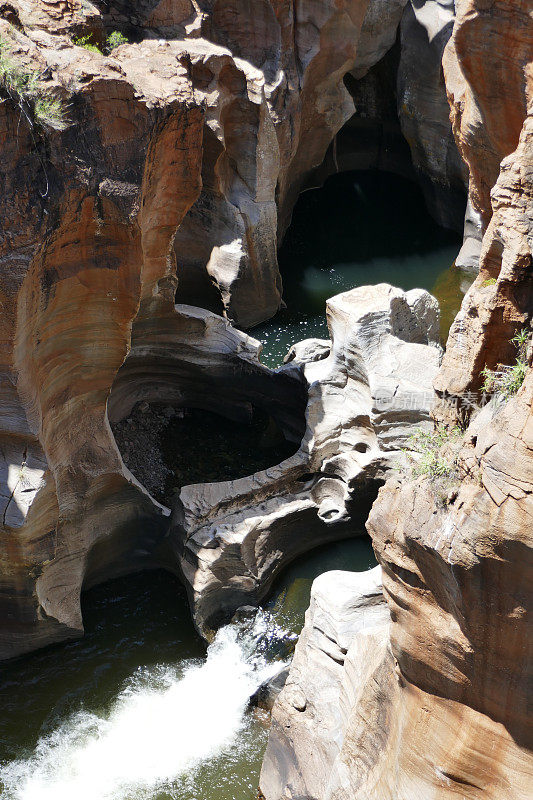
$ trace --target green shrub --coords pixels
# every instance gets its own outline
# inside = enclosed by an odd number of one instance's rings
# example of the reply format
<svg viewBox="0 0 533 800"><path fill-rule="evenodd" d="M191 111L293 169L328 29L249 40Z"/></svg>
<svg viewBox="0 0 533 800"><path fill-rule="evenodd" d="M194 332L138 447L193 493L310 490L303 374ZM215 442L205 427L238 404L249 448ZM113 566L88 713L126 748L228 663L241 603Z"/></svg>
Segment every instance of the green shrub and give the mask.
<svg viewBox="0 0 533 800"><path fill-rule="evenodd" d="M92 41L93 37L91 33L88 35L84 36L73 39L73 43L77 46L82 47L88 51L97 53L101 55L103 54L99 47Z"/></svg>
<svg viewBox="0 0 533 800"><path fill-rule="evenodd" d="M524 328L510 340L517 350L517 357L515 363L511 365L499 365L499 369L491 370L486 367L481 372L484 379L481 389L484 393L498 396L504 400L507 400L518 392L525 378L528 369L527 350L532 331Z"/></svg>
<svg viewBox="0 0 533 800"><path fill-rule="evenodd" d="M482 282L481 286L483 288L495 285L497 282L496 278L490 278Z"/></svg>
<svg viewBox="0 0 533 800"><path fill-rule="evenodd" d="M405 451L412 466L412 472L415 477L423 475L433 478L448 477L454 473L456 465L455 457L444 446L458 442L462 435L462 430L458 426L448 429L441 425L437 425L433 431L417 430L409 441L411 449ZM413 457L413 453L418 454Z"/></svg>
<svg viewBox="0 0 533 800"><path fill-rule="evenodd" d="M64 109L60 99L48 89L42 80L40 73L28 69L13 59L9 44L4 38L0 36L0 85L3 90L18 107L31 126L36 125L53 130L64 130L67 126Z"/></svg>
<svg viewBox="0 0 533 800"><path fill-rule="evenodd" d="M129 43L127 37L123 35L120 31L114 31L106 38L106 52L110 54L112 50L121 45Z"/></svg>
<svg viewBox="0 0 533 800"><path fill-rule="evenodd" d="M445 506L459 485L459 474L457 460L458 453L462 439L463 432L458 425L449 429L442 425L437 425L433 431L425 431L418 429L409 440L408 447L403 452L406 457L408 466L408 477L415 478L426 477L429 481L432 489L440 505Z"/></svg>

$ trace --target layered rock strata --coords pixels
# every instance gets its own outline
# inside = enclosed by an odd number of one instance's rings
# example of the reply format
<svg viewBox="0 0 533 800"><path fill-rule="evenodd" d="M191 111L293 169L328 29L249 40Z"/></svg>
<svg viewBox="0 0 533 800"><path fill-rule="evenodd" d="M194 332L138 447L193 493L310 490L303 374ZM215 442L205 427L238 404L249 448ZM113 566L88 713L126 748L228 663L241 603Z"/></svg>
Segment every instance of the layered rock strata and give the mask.
<svg viewBox="0 0 533 800"><path fill-rule="evenodd" d="M365 24L366 0L321 3L241 2L235 0L167 2L107 3L12 0L1 8L2 49L14 63L36 76L41 90L60 99L66 114L60 129L39 125L31 102L4 93L0 109L0 144L5 161L1 199L1 339L2 547L1 610L6 623L1 634L0 656L10 656L81 632L80 589L108 576L172 559L158 553L168 521L168 510L155 502L124 465L110 428L133 403L170 385L175 364L202 362L201 332L185 356L180 333L192 323L174 305L179 278L191 296L201 284L202 303L211 304L244 326L266 318L278 309L282 298L275 251L305 177L322 161L328 145L353 112L353 102L342 81L351 69L369 70L392 43L403 3L397 2L381 23L374 7ZM112 29L120 29L133 40L104 55L75 43L88 36L101 48ZM189 386L171 390L179 396L205 394L201 376L197 390L183 371L175 377Z"/></svg>
<svg viewBox="0 0 533 800"><path fill-rule="evenodd" d="M143 394L126 376L145 384L163 371L161 349L172 351L181 327L174 305L177 282L174 243L176 232L215 172L219 196L208 219L225 219L209 259L226 312L248 324L271 315L281 304L276 261L276 184L297 193L302 172L315 163L349 112L342 76L354 59L366 2L299 6L298 13L283 4L241 4L221 3L188 9L186 4L151 4L155 17L140 12L149 38L116 48L110 57L74 44L79 36L91 36L101 46L113 20L101 15L99 3L12 0L1 21L2 49L13 63L37 76L43 91L60 99L66 112L62 130L38 127L31 105L7 95L0 105L0 142L6 166L2 173L1 303L2 379L1 389L2 499L1 657L10 656L81 632L80 589L106 577L153 564L168 514L126 470L111 433L106 404L117 372L130 353L116 386L113 414L126 395ZM261 38L250 35L250 24L262 19ZM167 27L173 28L171 41L155 38ZM208 238L204 226L197 224L196 239ZM189 11L201 25L187 22Z"/></svg>
<svg viewBox="0 0 533 800"><path fill-rule="evenodd" d="M362 527L379 485L396 463L416 426L430 426L429 413L433 397L431 386L441 360L438 342L438 304L428 293L418 289L405 293L384 283L374 287L362 287L329 299L326 312L332 342L305 341L289 353L287 365L275 371L272 381L302 374L307 388L306 429L298 452L277 466L239 480L183 487L176 505L170 539L181 554L180 563L187 584L196 626L204 633L245 603L257 602L265 595L279 569L288 561L315 546L349 536Z"/></svg>
<svg viewBox="0 0 533 800"><path fill-rule="evenodd" d="M528 326L533 310L533 280L531 238L533 195L533 182L531 173L533 72L533 24L529 2L513 3L497 0L488 12L484 3L473 0L459 0L453 34L444 54L445 78L452 111L452 123L458 147L470 171L470 201L473 214L479 218L483 238L481 246L479 275L464 299L461 310L451 328L446 353L436 387L441 400L435 412L440 419L452 420L460 414L464 399L479 391L483 381L481 369L512 363L517 353L510 341L519 329ZM487 57L486 41L491 43L492 57Z"/></svg>
<svg viewBox="0 0 533 800"><path fill-rule="evenodd" d="M387 647L390 620L381 585L381 570L379 566L364 573L336 571L324 573L313 582L309 607L286 682L273 708L271 730L260 777L260 789L265 800L277 800L281 798L323 798L327 796L332 773L343 749L344 738L350 733L351 711L361 697L361 690L372 673L371 665L365 662L362 672L362 654L371 655L377 665Z"/></svg>
<svg viewBox="0 0 533 800"><path fill-rule="evenodd" d="M443 507L430 481L390 481L381 489L367 524L382 571L384 593L391 616L391 630L369 631L363 645L360 632L346 637L343 688L349 680L350 690L329 692L332 663L324 657L316 659L315 629L323 630L329 643L340 641L313 620L317 603L314 599L286 686L273 710L273 723L261 778L261 788L266 800L303 796L325 800L410 800L414 797L524 799L531 794L533 732L526 702L531 689L532 630L531 585L533 577L532 518L533 375L532 371L515 399L486 406L469 427L459 459L460 480L454 501ZM334 611L330 629L343 623L344 613L335 607L337 587L330 584L325 600ZM355 604L360 594L353 588L347 599ZM323 696L316 688L328 687ZM292 697L290 684L297 684Z"/></svg>
<svg viewBox="0 0 533 800"><path fill-rule="evenodd" d="M533 632L531 628L532 538L533 374L530 367L518 394L476 409L476 393L483 381L482 368L514 363L517 353L510 340L518 329L529 327L532 311L531 74L533 32L530 3L459 1L453 34L443 59L456 140L470 171L470 202L475 231L484 231L480 261L481 270L454 323L436 386L441 398L434 414L446 423L471 417L456 463L443 461L440 468L455 475L455 487L443 503L432 477L389 481L381 490L367 523L383 573L384 594L391 614L390 636L358 652L358 692L351 697L340 751L330 747L330 735L314 729L313 751L326 754L308 777L302 747L309 734L296 726L293 739L276 727L272 731L261 781L266 800L303 796L331 800L411 800L415 798L524 799L531 794L533 734L526 698L530 695ZM281 700L272 712L290 727L294 723ZM450 451L443 447L440 458L450 458ZM279 742L287 749L280 758Z"/></svg>

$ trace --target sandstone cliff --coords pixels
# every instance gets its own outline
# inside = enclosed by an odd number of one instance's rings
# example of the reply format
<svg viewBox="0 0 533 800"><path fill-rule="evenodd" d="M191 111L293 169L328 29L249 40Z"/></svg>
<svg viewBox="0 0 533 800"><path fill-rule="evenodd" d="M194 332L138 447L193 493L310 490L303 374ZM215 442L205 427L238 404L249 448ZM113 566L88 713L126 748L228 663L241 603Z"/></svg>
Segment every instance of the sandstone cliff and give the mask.
<svg viewBox="0 0 533 800"><path fill-rule="evenodd" d="M481 251L479 275L465 298L460 312L451 328L441 373L434 387L443 401L435 413L444 419L454 418L449 402L480 389L482 367L494 368L498 363L509 363L515 355L510 340L517 331L530 321L533 304L533 283L531 232L533 196L533 184L531 171L533 92L533 44L531 6L530 2L494 2L488 14L484 3L471 0L462 0L457 4L457 19L444 58L445 77L451 106L452 122L459 149L470 170L470 198L473 209L480 214L484 234ZM489 55L486 42L491 43Z"/></svg>
<svg viewBox="0 0 533 800"><path fill-rule="evenodd" d="M350 704L335 730L336 740L325 753L320 726L312 731L318 742L311 741L305 704L280 700L273 710L273 725L260 783L266 800L295 797L361 800L427 800L431 798L525 798L531 796L533 733L527 699L531 693L533 644L531 587L533 575L532 525L533 373L531 366L517 395L477 408L483 368L512 363L517 353L510 340L520 328L529 328L533 311L532 280L533 189L531 119L533 21L530 3L460 1L456 3L457 17L443 62L458 147L469 168L471 209L481 217L483 233L479 275L465 299L451 331L436 387L439 397L434 416L447 423L470 420L457 460L458 482L443 503L431 479L389 481L380 492L367 524L383 574L383 588L391 616L390 633L372 632L365 638L355 631L348 653L357 653L357 673L345 663L341 689L334 689L336 702ZM310 743L322 757L318 782L303 743ZM298 681L302 693L313 679L304 670Z"/></svg>
<svg viewBox="0 0 533 800"><path fill-rule="evenodd" d="M79 591L97 580L153 564L177 567L163 546L170 512L151 497L124 465L110 428L139 400L166 396L197 399L190 377L193 364L200 385L211 362L205 346L206 329L199 317L194 324L174 307L177 288L179 299L216 310L245 326L271 316L280 306L282 293L275 251L301 187L321 164L338 131L357 110L344 81L349 72L362 79L394 44L405 1L394 2L384 15L381 0L328 0L324 3L233 0L128 3L73 0L13 0L0 6L1 53L65 109L62 125L39 125L33 101L4 89L0 106L0 143L2 158L0 297L2 302L0 439L2 446L2 504L0 605L2 621L0 656L11 656L82 631ZM238 339L229 335L228 364L247 361ZM130 40L108 53L106 37L116 29ZM262 396L272 398L269 381L259 369ZM433 97L442 117L443 88Z"/></svg>

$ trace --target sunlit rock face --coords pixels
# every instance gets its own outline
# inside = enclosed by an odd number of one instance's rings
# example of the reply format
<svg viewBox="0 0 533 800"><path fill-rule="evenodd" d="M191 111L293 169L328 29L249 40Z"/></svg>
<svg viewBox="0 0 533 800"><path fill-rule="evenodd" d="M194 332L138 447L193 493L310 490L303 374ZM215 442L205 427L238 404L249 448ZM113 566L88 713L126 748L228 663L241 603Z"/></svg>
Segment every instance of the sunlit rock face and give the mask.
<svg viewBox="0 0 533 800"><path fill-rule="evenodd" d="M161 561L158 545L168 525L168 510L155 502L124 465L110 428L130 401L168 389L172 364L202 362L202 333L184 355L182 334L188 327L174 307L177 285L206 305L245 326L271 316L282 303L276 249L304 180L321 163L333 137L355 110L343 78L350 70L369 71L393 43L404 4L401 0L380 16L374 3L364 26L367 0L286 3L275 0L182 2L69 2L12 0L2 12L1 33L14 62L41 75L45 86L60 98L66 111L64 130L33 128L12 98L0 106L0 139L5 165L0 203L2 219L0 291L2 306L1 331L2 547L2 618L6 620L0 654L7 657L82 631L79 590L105 577ZM130 39L106 56L106 36L118 29ZM102 53L74 44L87 35Z"/></svg>
<svg viewBox="0 0 533 800"><path fill-rule="evenodd" d="M287 680L273 708L271 731L260 778L260 789L265 800L289 797L322 798L327 796L332 770L339 759L343 742L349 730L352 709L366 681L367 675L361 672L361 667L371 674L370 664L361 657L370 655L378 666L387 646L390 621L389 612L382 593L380 566L363 573L335 571L324 573L313 582L310 603Z"/></svg>
<svg viewBox="0 0 533 800"><path fill-rule="evenodd" d="M315 546L349 536L362 527L379 486L403 457L402 450L417 427L431 427L429 413L433 397L432 384L440 363L438 301L421 289L406 293L387 284L357 288L332 298L327 302L327 317L331 341L306 340L290 350L286 365L270 374L273 385L283 380L288 387L301 379L306 387L305 427L299 451L278 465L239 480L184 486L175 505L170 540L180 556L180 564L188 587L195 624L204 634L243 604L259 601L266 593L279 569L294 557Z"/></svg>
<svg viewBox="0 0 533 800"><path fill-rule="evenodd" d="M391 645L397 668L390 716L359 731L357 749L378 735L383 742L382 764L396 765L394 780L389 772L366 769L358 776L365 791L354 796L407 798L414 795L451 797L460 789L464 797L526 798L530 792L532 730L525 706L531 678L531 585L533 570L531 530L532 436L533 375L531 371L519 394L506 404L485 407L468 429L459 461L463 476L457 497L446 509L439 509L429 481L384 487L372 511L368 525L383 572L384 591L392 616ZM424 725L425 735L417 744L409 733Z"/></svg>
<svg viewBox="0 0 533 800"><path fill-rule="evenodd" d="M346 611L336 600L342 593L342 582L332 578L327 587L316 582L304 629L286 685L272 712L273 723L261 776L261 789L266 800L304 796L327 800L408 800L412 798L525 799L530 795L533 733L527 707L531 678L532 643L530 586L533 579L532 518L533 375L531 371L517 396L505 404L486 406L467 430L459 460L461 477L457 495L445 508L437 498L431 481L389 481L380 491L367 524L382 571L383 589L391 620L390 630L369 620L362 631L345 629ZM358 605L360 587L353 586L347 597L352 608Z"/></svg>
<svg viewBox="0 0 533 800"><path fill-rule="evenodd" d="M474 0L456 2L457 18L452 36L444 55L444 72L451 105L451 116L458 147L470 170L470 200L472 212L478 216L484 234L481 247L479 276L465 297L461 310L452 326L442 369L435 386L442 399L434 414L441 419L454 419L453 400L479 390L483 381L480 371L486 366L491 369L499 363L511 363L516 352L510 341L517 331L528 324L533 310L533 284L531 234L532 224L531 215L533 184L531 157L533 138L531 111L533 84L532 22L530 4L496 1L487 12L485 4Z"/></svg>
<svg viewBox="0 0 533 800"><path fill-rule="evenodd" d="M146 321L173 316L174 267L169 255L175 230L199 193L203 112L192 92L180 51L160 53L149 75L129 49L122 64L65 43L38 28L30 34L51 46L44 49L4 23L3 34L11 40L14 56L39 72L47 67L70 87L71 121L64 132L30 130L9 101L1 102L1 145L7 169L3 173L1 299L2 376L1 403L3 502L0 655L5 658L82 631L79 597L82 585L140 565L157 544L166 514L126 471L108 425L106 406L112 382L129 349L134 317L134 337L152 334ZM66 95L56 76L50 84Z"/></svg>
<svg viewBox="0 0 533 800"><path fill-rule="evenodd" d="M512 362L517 352L508 340L531 321L532 150L530 105L532 24L529 5L500 2L489 4L467 0L456 3L457 17L444 62L455 136L470 173L470 212L474 229L484 229L479 274L452 328L436 386L441 399L434 413L444 423L471 416L458 459L459 485L443 506L430 479L389 481L380 491L367 524L383 574L383 588L391 616L390 636L377 637L368 648L358 650L358 691L349 698L346 723L333 747L326 735L306 751L298 749L305 740L296 712L294 730L281 700L273 710L288 727L273 728L261 779L266 800L297 796L304 780L302 795L332 800L397 800L457 798L502 800L510 796L525 800L531 793L533 733L525 699L530 692L533 632L531 628L532 528L533 373L530 368L517 396L493 402L472 415L484 368ZM305 772L314 752L322 756L320 768L328 777L319 782L318 771ZM282 766L279 742L290 752ZM295 704L305 720L303 702Z"/></svg>

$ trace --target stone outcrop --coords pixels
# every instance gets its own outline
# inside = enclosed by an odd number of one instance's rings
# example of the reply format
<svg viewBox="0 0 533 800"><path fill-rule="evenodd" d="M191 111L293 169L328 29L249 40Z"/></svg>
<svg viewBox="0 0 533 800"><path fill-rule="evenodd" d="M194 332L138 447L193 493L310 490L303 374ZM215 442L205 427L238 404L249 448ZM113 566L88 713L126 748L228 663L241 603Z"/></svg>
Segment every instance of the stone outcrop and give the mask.
<svg viewBox="0 0 533 800"><path fill-rule="evenodd" d="M385 486L370 516L369 528L383 572L384 589L392 616L391 641L397 672L396 704L409 731L418 728L417 720L427 719L423 748L414 748L413 738L373 725L366 735L362 730L358 747L376 737L389 737L380 757L384 763L395 764L396 777L392 786L390 774L368 770L362 783L364 798L407 797L439 790L439 797L451 797L460 789L464 797L527 797L530 792L532 729L526 708L531 676L531 585L533 565L531 533L532 431L533 376L531 372L517 397L506 403L486 406L469 427L459 462L464 476L453 504L438 510L430 483ZM448 742L444 745L441 731L449 720ZM452 719L461 719L460 731L453 724Z"/></svg>
<svg viewBox="0 0 533 800"><path fill-rule="evenodd" d="M260 779L260 791L266 800L277 800L281 798L326 798L333 767L341 752L350 721L350 712L359 695L364 676L361 672L361 657L363 653L382 654L387 645L389 626L389 612L382 593L380 566L363 573L336 571L324 573L313 582L310 603L288 677L272 711L272 725Z"/></svg>
<svg viewBox="0 0 533 800"><path fill-rule="evenodd" d="M261 778L261 790L267 800L302 796L324 800L410 800L414 797L524 799L530 795L533 731L527 707L530 690L533 631L530 587L533 579L532 516L533 374L531 370L520 392L510 402L487 405L470 424L459 459L461 479L456 498L444 508L437 499L430 481L388 481L371 511L368 526L383 576L383 589L391 617L390 637L387 629L350 632L339 657L343 672L335 663L334 651L345 612L335 604L339 580L329 580L321 604L314 596L286 685L273 710L273 723ZM318 621L317 606L329 605L331 616L326 626ZM346 599L356 605L360 595L355 574ZM334 683L331 676L336 670L341 677Z"/></svg>
<svg viewBox="0 0 533 800"><path fill-rule="evenodd" d="M455 417L462 398L478 391L482 383L481 370L513 362L516 352L510 341L519 329L528 325L533 310L531 230L532 226L533 180L531 171L533 79L533 40L530 4L526 2L513 3L497 0L487 14L484 4L471 0L461 0L457 5L457 20L444 57L445 77L452 110L452 120L458 147L470 170L470 200L473 213L479 215L484 236L481 244L479 276L464 299L461 310L452 326L440 375L435 385L441 401L435 412L438 418L449 420ZM491 51L498 56L488 57L486 41L491 41Z"/></svg>
<svg viewBox="0 0 533 800"><path fill-rule="evenodd" d="M384 283L374 287L361 287L329 299L326 307L331 340L326 350L325 342L303 341L290 352L288 363L272 373L272 382L303 376L308 395L303 438L298 452L278 465L240 480L183 487L175 507L170 539L180 556L181 568L187 585L196 626L205 634L242 604L259 601L266 593L279 569L291 559L315 546L349 536L364 523L379 484L397 462L416 426L430 426L429 413L433 397L431 386L441 360L438 342L438 303L426 292L418 289L405 293Z"/></svg>

